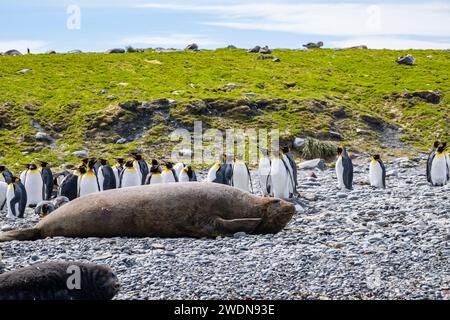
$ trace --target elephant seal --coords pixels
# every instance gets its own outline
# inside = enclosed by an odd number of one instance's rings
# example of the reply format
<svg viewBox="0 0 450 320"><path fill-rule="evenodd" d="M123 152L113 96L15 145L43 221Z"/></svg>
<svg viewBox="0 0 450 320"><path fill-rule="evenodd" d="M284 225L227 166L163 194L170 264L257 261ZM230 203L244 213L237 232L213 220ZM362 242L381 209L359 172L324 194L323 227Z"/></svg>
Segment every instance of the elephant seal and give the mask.
<svg viewBox="0 0 450 320"><path fill-rule="evenodd" d="M108 266L76 262L52 262L38 264L5 273L0 275L0 300L108 300L113 298L119 291L119 283L117 277Z"/></svg>
<svg viewBox="0 0 450 320"><path fill-rule="evenodd" d="M77 237L213 237L241 232L252 234L276 233L282 230L292 217L295 211L294 204L275 198L265 198L252 195L233 187L214 183L194 182L148 185L109 190L80 197L57 209L32 228L14 230L0 234L0 242L16 240L33 240L56 236Z"/></svg>

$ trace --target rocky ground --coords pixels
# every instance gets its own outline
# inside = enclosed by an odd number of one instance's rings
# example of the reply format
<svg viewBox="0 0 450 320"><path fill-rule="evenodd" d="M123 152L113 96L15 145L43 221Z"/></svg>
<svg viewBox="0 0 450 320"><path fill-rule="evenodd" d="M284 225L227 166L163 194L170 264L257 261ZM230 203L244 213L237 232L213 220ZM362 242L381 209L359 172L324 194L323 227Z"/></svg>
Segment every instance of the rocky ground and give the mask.
<svg viewBox="0 0 450 320"><path fill-rule="evenodd" d="M388 163L388 188L384 190L372 190L368 184L367 165L355 165L355 189L350 192L337 191L334 170L301 170L298 177L302 199L297 214L285 230L277 235L253 236L242 234L216 239L161 239L157 238L135 239L120 238L104 239L74 239L58 238L27 242L0 243L5 271L43 261L74 260L109 264L117 273L122 286L118 299L333 299L450 299L450 211L449 186L441 188L428 186L424 172L424 157L411 160L400 158ZM22 222L6 220L5 213L0 213L0 226L2 230L35 224L36 220L31 214ZM255 176L255 189L258 189Z"/></svg>

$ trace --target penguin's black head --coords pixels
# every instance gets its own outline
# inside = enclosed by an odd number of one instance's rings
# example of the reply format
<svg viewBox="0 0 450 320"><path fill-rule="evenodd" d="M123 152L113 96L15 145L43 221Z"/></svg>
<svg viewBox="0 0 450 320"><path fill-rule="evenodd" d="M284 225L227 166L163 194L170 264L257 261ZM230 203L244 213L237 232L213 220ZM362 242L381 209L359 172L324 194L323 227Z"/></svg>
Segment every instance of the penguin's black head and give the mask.
<svg viewBox="0 0 450 320"><path fill-rule="evenodd" d="M379 154L375 154L374 156L373 154L373 159L378 161L379 160L381 159Z"/></svg>
<svg viewBox="0 0 450 320"><path fill-rule="evenodd" d="M185 168L187 168L187 171L185 172L189 173L187 174L192 173L193 169L192 171L192 167L193 166L189 165Z"/></svg>
<svg viewBox="0 0 450 320"><path fill-rule="evenodd" d="M87 158L83 159L80 161L85 165L87 165L89 161L89 159Z"/></svg>
<svg viewBox="0 0 450 320"><path fill-rule="evenodd" d="M437 149L440 143L439 141L435 141L433 145L435 149Z"/></svg>
<svg viewBox="0 0 450 320"><path fill-rule="evenodd" d="M125 163L125 167L129 168L133 167L133 161L128 161Z"/></svg>
<svg viewBox="0 0 450 320"><path fill-rule="evenodd" d="M173 167L173 163L171 162L166 162L165 165L167 169L172 169Z"/></svg>
<svg viewBox="0 0 450 320"><path fill-rule="evenodd" d="M125 160L124 158L118 158L116 159L119 164L124 164Z"/></svg>
<svg viewBox="0 0 450 320"><path fill-rule="evenodd" d="M1 172L5 171L6 167L2 165L1 167L0 165L0 172Z"/></svg>
<svg viewBox="0 0 450 320"><path fill-rule="evenodd" d="M48 163L44 161L41 161L40 163L41 167L45 168L46 167L48 166Z"/></svg>
<svg viewBox="0 0 450 320"><path fill-rule="evenodd" d="M24 164L24 166L27 170L28 169L30 168L30 164Z"/></svg>
<svg viewBox="0 0 450 320"><path fill-rule="evenodd" d="M80 166L78 169L81 174L85 174L87 171L85 166Z"/></svg>
<svg viewBox="0 0 450 320"><path fill-rule="evenodd" d="M90 169L93 169L96 163L97 163L97 159L94 158L90 160L89 159L88 166Z"/></svg>
<svg viewBox="0 0 450 320"><path fill-rule="evenodd" d="M443 153L446 149L446 143L442 143L437 149L438 154L439 153Z"/></svg>
<svg viewBox="0 0 450 320"><path fill-rule="evenodd" d="M16 176L12 176L10 179L11 183L15 183L20 181L20 178Z"/></svg>
<svg viewBox="0 0 450 320"><path fill-rule="evenodd" d="M288 153L290 151L288 146L283 146L281 149L282 152L284 153Z"/></svg>
<svg viewBox="0 0 450 320"><path fill-rule="evenodd" d="M445 149L447 147L447 143L445 142L443 142L441 143L443 148Z"/></svg>
<svg viewBox="0 0 450 320"><path fill-rule="evenodd" d="M159 173L159 171L157 167L152 166L150 170L151 173Z"/></svg>
<svg viewBox="0 0 450 320"><path fill-rule="evenodd" d="M100 162L102 166L103 166L107 165L108 161L109 160L104 159L100 159Z"/></svg>
<svg viewBox="0 0 450 320"><path fill-rule="evenodd" d="M36 164L30 164L28 168L30 169L28 170L36 170L37 168Z"/></svg>
<svg viewBox="0 0 450 320"><path fill-rule="evenodd" d="M153 159L152 162L152 166L158 166L159 164L157 160L155 159Z"/></svg>
<svg viewBox="0 0 450 320"><path fill-rule="evenodd" d="M339 146L337 149L337 154L340 155L344 152L344 147L343 146Z"/></svg>

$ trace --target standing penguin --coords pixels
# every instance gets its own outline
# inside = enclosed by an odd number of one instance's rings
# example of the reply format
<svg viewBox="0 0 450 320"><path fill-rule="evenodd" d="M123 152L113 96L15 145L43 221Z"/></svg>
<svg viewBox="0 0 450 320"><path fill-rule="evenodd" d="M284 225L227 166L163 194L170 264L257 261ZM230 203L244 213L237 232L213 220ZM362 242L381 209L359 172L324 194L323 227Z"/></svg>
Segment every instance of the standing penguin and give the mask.
<svg viewBox="0 0 450 320"><path fill-rule="evenodd" d="M8 187L6 199L8 208L7 218L23 218L25 210L27 203L27 193L25 187L21 182L20 179L12 175Z"/></svg>
<svg viewBox="0 0 450 320"><path fill-rule="evenodd" d="M197 177L196 174L191 165L187 165L184 169L186 172L189 178L189 182L195 182L197 181Z"/></svg>
<svg viewBox="0 0 450 320"><path fill-rule="evenodd" d="M246 164L242 159L242 157L238 157L235 161L232 166L232 170L233 174L231 180L231 185L243 191L247 192L251 191L249 186L251 181L250 173L248 168Z"/></svg>
<svg viewBox="0 0 450 320"><path fill-rule="evenodd" d="M120 182L120 188L123 188L137 186L141 185L141 175L140 171L135 168L133 164L133 161L128 161L125 163L125 167L121 173Z"/></svg>
<svg viewBox="0 0 450 320"><path fill-rule="evenodd" d="M174 169L173 168L173 164L170 162L166 162L165 167L163 170L161 175L162 179L162 183L167 183L178 182L178 178Z"/></svg>
<svg viewBox="0 0 450 320"><path fill-rule="evenodd" d="M432 155L431 164L430 176L432 185L437 186L442 186L446 185L450 175L449 161L447 159L448 155L446 153L446 143L441 143L438 147L434 155Z"/></svg>
<svg viewBox="0 0 450 320"><path fill-rule="evenodd" d="M258 172L260 184L260 187L263 194L263 196L268 196L272 195L272 188L270 176L271 166L271 161L269 155L268 150L264 149L261 152L262 156L259 160Z"/></svg>
<svg viewBox="0 0 450 320"><path fill-rule="evenodd" d="M42 177L44 185L44 200L50 200L52 196L53 190L53 174L51 170L48 166L48 162L42 161L40 163L40 170Z"/></svg>
<svg viewBox="0 0 450 320"><path fill-rule="evenodd" d="M112 168L116 182L116 188L119 188L120 180L120 176L122 171L124 167L125 160L122 158L117 158L116 160L117 162Z"/></svg>
<svg viewBox="0 0 450 320"><path fill-rule="evenodd" d="M178 162L173 166L175 167L173 167L178 178L180 175L180 174L182 171L186 166L187 165L182 162Z"/></svg>
<svg viewBox="0 0 450 320"><path fill-rule="evenodd" d="M78 196L80 197L100 191L97 177L95 173L95 166L96 160L92 159L88 163L87 168L81 167L79 168L81 174L78 180Z"/></svg>
<svg viewBox="0 0 450 320"><path fill-rule="evenodd" d="M114 172L112 168L108 163L109 162L105 159L100 159L99 161L101 165L98 169L98 179L99 183L100 191L114 189L116 188L116 180Z"/></svg>
<svg viewBox="0 0 450 320"><path fill-rule="evenodd" d="M0 181L8 183L12 182L11 181L11 179L13 175L11 171L6 168L7 167L3 166L4 165L0 166Z"/></svg>
<svg viewBox="0 0 450 320"><path fill-rule="evenodd" d="M289 179L290 177L289 189L290 195L298 194L297 193L297 188L298 184L297 179L297 166L293 156L290 151L290 147L284 146L281 150L284 156L284 160L287 165L288 165L289 169Z"/></svg>
<svg viewBox="0 0 450 320"><path fill-rule="evenodd" d="M369 178L371 186L377 188L386 188L386 182L385 184L386 174L386 169L384 164L380 157L380 155L373 155L369 168Z"/></svg>
<svg viewBox="0 0 450 320"><path fill-rule="evenodd" d="M78 184L81 173L79 168L74 168L71 173L70 173L64 177L60 184L58 192L58 195L66 197L71 201L77 198L79 192L79 188ZM84 172L86 171L84 166L83 168L82 166Z"/></svg>
<svg viewBox="0 0 450 320"><path fill-rule="evenodd" d="M337 154L338 158L336 162L335 168L337 176L338 184L339 189L344 189L351 190L353 187L353 166L352 161L349 156L344 146L339 146L337 149Z"/></svg>
<svg viewBox="0 0 450 320"><path fill-rule="evenodd" d="M43 179L41 173L38 168L35 164L30 164L29 168L26 173L24 185L26 190L27 196L27 206L34 207L39 203L43 201L44 195L44 184Z"/></svg>
<svg viewBox="0 0 450 320"><path fill-rule="evenodd" d="M232 164L227 162L227 155L223 153L222 158L222 163L215 163L210 169L208 173L207 180L209 182L219 183L222 184L231 185L231 179L233 175Z"/></svg>
<svg viewBox="0 0 450 320"><path fill-rule="evenodd" d="M146 180L146 184L152 185L157 184L161 184L162 182L161 170L160 170L159 166L157 167L152 166L150 169L150 173L148 175Z"/></svg>
<svg viewBox="0 0 450 320"><path fill-rule="evenodd" d="M272 158L271 163L270 174L270 178L272 186L272 190L273 196L278 198L285 199L289 199L289 186L290 180L289 173L289 169L286 164L283 160L283 155L279 153Z"/></svg>
<svg viewBox="0 0 450 320"><path fill-rule="evenodd" d="M436 149L439 147L440 143L439 141L435 141L431 150L428 156L427 162L427 166L426 171L427 181L431 183L431 170L432 160L436 152Z"/></svg>
<svg viewBox="0 0 450 320"><path fill-rule="evenodd" d="M139 173L141 178L141 184L144 185L145 183L146 178L149 172L148 164L146 162L143 158L141 154L137 153L131 153L131 154L134 159L134 160L133 164L136 170L138 170Z"/></svg>
<svg viewBox="0 0 450 320"><path fill-rule="evenodd" d="M3 210L4 207L6 203L6 199L8 187L8 185L6 182L0 181L0 211Z"/></svg>

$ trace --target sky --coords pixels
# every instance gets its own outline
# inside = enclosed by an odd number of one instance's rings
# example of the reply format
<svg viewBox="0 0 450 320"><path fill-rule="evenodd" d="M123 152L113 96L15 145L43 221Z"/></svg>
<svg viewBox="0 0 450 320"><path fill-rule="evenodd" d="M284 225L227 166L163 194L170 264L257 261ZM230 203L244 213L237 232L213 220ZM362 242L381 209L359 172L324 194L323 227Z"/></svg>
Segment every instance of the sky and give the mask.
<svg viewBox="0 0 450 320"><path fill-rule="evenodd" d="M28 47L33 54L53 50L61 52L77 49L84 51L104 51L111 48L131 46L138 48L160 47L181 49L190 43L196 42L200 48L211 49L234 45L241 48L248 48L258 45L268 45L272 48L301 48L304 43L323 41L324 47L335 48L363 45L376 49L450 49L450 1L388 0L369 1L363 0L329 1L297 0L227 0L83 0L0 0L0 53L13 48L25 53Z"/></svg>

